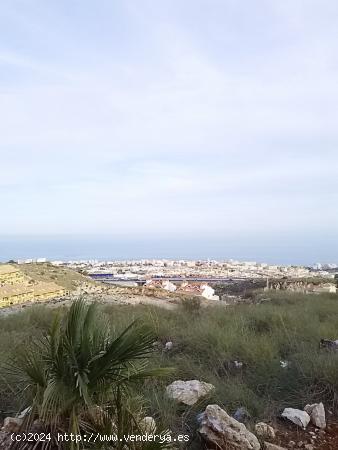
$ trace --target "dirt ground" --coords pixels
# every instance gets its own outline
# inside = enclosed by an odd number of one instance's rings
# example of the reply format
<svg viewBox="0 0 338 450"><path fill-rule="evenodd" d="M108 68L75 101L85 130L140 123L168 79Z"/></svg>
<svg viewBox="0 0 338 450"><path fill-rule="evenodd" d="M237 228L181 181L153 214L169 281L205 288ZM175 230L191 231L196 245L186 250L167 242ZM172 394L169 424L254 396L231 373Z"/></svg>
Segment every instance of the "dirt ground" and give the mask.
<svg viewBox="0 0 338 450"><path fill-rule="evenodd" d="M273 426L276 431L276 439L272 442L275 444L288 449L326 450L338 450L338 420L328 418L328 427L324 430L317 429L311 424L304 430L292 424L282 421L273 424Z"/></svg>

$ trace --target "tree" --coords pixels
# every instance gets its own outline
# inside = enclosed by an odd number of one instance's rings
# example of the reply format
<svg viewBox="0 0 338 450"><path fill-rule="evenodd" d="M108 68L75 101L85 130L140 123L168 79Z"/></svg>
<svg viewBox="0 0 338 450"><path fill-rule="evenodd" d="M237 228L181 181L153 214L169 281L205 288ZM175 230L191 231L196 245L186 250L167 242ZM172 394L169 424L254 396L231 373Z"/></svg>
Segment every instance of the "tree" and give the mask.
<svg viewBox="0 0 338 450"><path fill-rule="evenodd" d="M79 435L90 433L115 434L120 437L129 433L136 434L140 432L139 421L143 408L132 400L132 391L134 383L139 383L146 378L168 374L169 369L149 367L149 358L154 350L154 337L148 328L137 322L133 322L118 336L113 335L110 324L99 312L95 304L88 305L82 299L73 303L65 317L57 316L48 334L43 338L35 341L18 354L8 367L11 378L20 386L22 394L31 408L24 422L25 429L30 430L35 419L39 419L44 425L44 429L50 431L53 436L62 431ZM109 448L122 448L126 442L109 443ZM70 449L78 449L84 443L70 442ZM96 443L96 448L106 448L107 444ZM51 448L59 443L55 441L49 444ZM147 447L147 443L143 443L142 449ZM136 448L134 443L128 448ZM65 448L64 442L61 447Z"/></svg>

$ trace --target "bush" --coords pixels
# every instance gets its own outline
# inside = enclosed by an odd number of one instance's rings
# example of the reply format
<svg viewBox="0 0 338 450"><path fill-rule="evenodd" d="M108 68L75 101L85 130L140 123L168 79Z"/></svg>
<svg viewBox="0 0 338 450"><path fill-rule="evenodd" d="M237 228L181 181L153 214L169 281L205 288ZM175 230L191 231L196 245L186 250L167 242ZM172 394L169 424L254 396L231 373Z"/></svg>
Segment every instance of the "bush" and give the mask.
<svg viewBox="0 0 338 450"><path fill-rule="evenodd" d="M197 296L193 296L195 297L191 297L183 299L182 298L181 304L183 311L187 313L196 313L200 311L201 307L201 298Z"/></svg>
<svg viewBox="0 0 338 450"><path fill-rule="evenodd" d="M132 387L151 377L159 377L169 372L165 369L148 367L149 356L154 352L154 337L150 327L133 322L120 335L114 335L110 326L98 312L95 304L87 305L81 300L77 300L63 317L56 316L47 334L22 346L19 351L12 355L3 372L7 378L7 385L21 397L23 404L30 406L30 412L24 419L23 430L31 431L33 422L37 420L42 424L41 431L51 433L53 437L47 446L52 449L56 444L56 430L81 435L88 432L104 435L117 435L120 439L126 434L138 434L142 431L139 424L143 414L141 399L132 394ZM78 441L70 443L70 448L79 449L83 445ZM131 445L131 449L140 449L143 445ZM110 448L122 448L120 444L114 444ZM96 448L104 448L104 443L100 446Z"/></svg>

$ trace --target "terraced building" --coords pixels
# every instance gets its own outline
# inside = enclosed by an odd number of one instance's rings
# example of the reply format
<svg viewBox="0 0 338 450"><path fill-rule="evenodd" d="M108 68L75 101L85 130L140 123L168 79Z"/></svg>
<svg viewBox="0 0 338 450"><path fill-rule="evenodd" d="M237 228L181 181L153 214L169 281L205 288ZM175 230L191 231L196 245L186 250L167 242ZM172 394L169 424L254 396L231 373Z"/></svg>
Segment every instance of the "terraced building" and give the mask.
<svg viewBox="0 0 338 450"><path fill-rule="evenodd" d="M27 302L42 301L57 297L62 297L68 293L63 287L51 282L41 282L43 281L36 282L25 275L17 268L11 265L0 265L0 308L8 306L21 304Z"/></svg>
<svg viewBox="0 0 338 450"><path fill-rule="evenodd" d="M16 267L8 264L1 264L0 267L0 286L5 285L9 285L13 284L22 283L25 281L25 277L23 273Z"/></svg>

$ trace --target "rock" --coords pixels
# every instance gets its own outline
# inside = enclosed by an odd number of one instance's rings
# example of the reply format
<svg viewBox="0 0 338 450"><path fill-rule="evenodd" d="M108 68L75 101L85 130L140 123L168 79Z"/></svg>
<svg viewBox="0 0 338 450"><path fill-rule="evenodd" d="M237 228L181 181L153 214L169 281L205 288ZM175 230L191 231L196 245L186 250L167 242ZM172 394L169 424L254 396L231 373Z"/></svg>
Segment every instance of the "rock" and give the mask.
<svg viewBox="0 0 338 450"><path fill-rule="evenodd" d="M326 424L325 409L323 403L314 403L316 404L309 405L309 404L305 406L304 411L305 411L309 414L311 421L317 428L324 429L326 428Z"/></svg>
<svg viewBox="0 0 338 450"><path fill-rule="evenodd" d="M243 362L241 361L234 360L233 363L235 369L242 369L243 367Z"/></svg>
<svg viewBox="0 0 338 450"><path fill-rule="evenodd" d="M19 431L22 424L23 420L19 418L7 417L4 420L4 421L2 429L3 431L12 433L16 433Z"/></svg>
<svg viewBox="0 0 338 450"><path fill-rule="evenodd" d="M280 360L280 366L285 369L289 368L290 363L289 362L289 361L284 360Z"/></svg>
<svg viewBox="0 0 338 450"><path fill-rule="evenodd" d="M261 447L257 437L247 429L245 425L239 422L230 416L222 409L217 405L208 405L201 418L199 432L204 439L211 444L216 446L221 449L232 448L242 450L259 450Z"/></svg>
<svg viewBox="0 0 338 450"><path fill-rule="evenodd" d="M314 446L311 444L306 444L304 448L307 450L314 450Z"/></svg>
<svg viewBox="0 0 338 450"><path fill-rule="evenodd" d="M239 407L233 415L234 419L242 423L243 423L247 422L250 418L251 417L249 412L248 412L246 408L243 407Z"/></svg>
<svg viewBox="0 0 338 450"><path fill-rule="evenodd" d="M284 447L281 447L279 446L268 442L264 442L264 449L267 450L288 450Z"/></svg>
<svg viewBox="0 0 338 450"><path fill-rule="evenodd" d="M338 349L338 340L321 339L320 342L320 348L329 349L327 350L337 351Z"/></svg>
<svg viewBox="0 0 338 450"><path fill-rule="evenodd" d="M187 381L177 380L171 384L166 387L166 391L169 398L176 400L190 406L194 404L201 398L207 395L216 388L213 385L202 381L196 380L191 380Z"/></svg>
<svg viewBox="0 0 338 450"><path fill-rule="evenodd" d="M310 418L309 414L305 411L300 410L292 408L285 408L282 414L282 417L284 417L291 421L295 424L305 429L309 423L310 422Z"/></svg>
<svg viewBox="0 0 338 450"><path fill-rule="evenodd" d="M260 422L255 425L255 432L257 436L266 439L275 439L275 432L273 428L269 425L263 422Z"/></svg>
<svg viewBox="0 0 338 450"><path fill-rule="evenodd" d="M173 342L169 341L167 342L166 343L164 349L166 351L170 351L173 347Z"/></svg>
<svg viewBox="0 0 338 450"><path fill-rule="evenodd" d="M145 417L141 420L139 425L144 434L148 433L149 434L154 434L156 431L156 422L153 417L149 416Z"/></svg>

